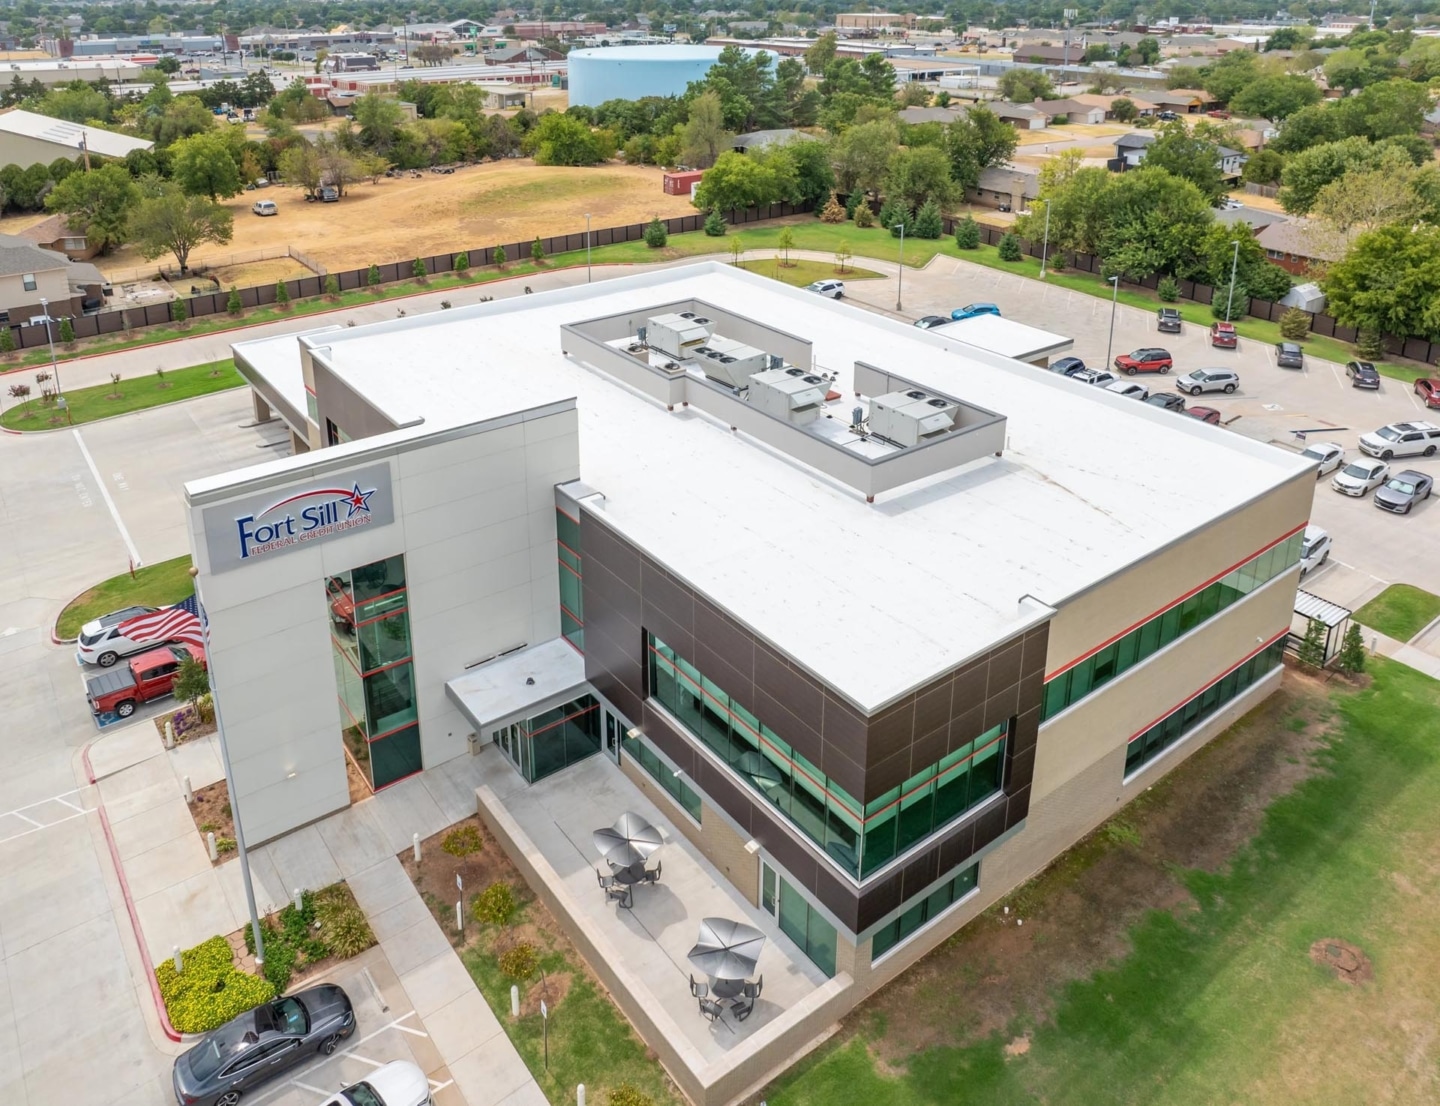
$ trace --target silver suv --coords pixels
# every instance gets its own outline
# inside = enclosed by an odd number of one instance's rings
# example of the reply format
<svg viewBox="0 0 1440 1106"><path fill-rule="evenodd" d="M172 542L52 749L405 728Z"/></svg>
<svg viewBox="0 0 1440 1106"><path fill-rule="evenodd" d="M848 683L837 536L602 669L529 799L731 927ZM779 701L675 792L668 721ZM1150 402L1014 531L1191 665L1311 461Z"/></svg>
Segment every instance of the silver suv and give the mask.
<svg viewBox="0 0 1440 1106"><path fill-rule="evenodd" d="M1440 426L1425 422L1405 422L1386 425L1371 433L1362 435L1358 442L1360 449L1371 456L1387 461L1395 457L1422 455L1427 457L1435 455L1440 446Z"/></svg>
<svg viewBox="0 0 1440 1106"><path fill-rule="evenodd" d="M1229 395L1237 390L1240 382L1238 373L1230 369L1218 368L1196 369L1178 378L1175 383L1178 391L1194 396L1199 395L1203 392L1223 392Z"/></svg>

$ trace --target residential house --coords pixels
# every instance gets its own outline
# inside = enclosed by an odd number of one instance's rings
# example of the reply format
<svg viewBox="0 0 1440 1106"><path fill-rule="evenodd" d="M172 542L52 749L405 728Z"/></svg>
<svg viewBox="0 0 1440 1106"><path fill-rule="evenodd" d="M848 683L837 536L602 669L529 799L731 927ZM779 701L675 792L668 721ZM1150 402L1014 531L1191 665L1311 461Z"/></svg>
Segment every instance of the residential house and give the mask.
<svg viewBox="0 0 1440 1106"><path fill-rule="evenodd" d="M1007 206L1013 212L1019 212L1027 208L1032 200L1039 196L1038 172L1033 169L1008 165L981 170L976 188L967 190L966 198L969 202L992 207Z"/></svg>
<svg viewBox="0 0 1440 1106"><path fill-rule="evenodd" d="M1293 274L1299 275L1310 271L1317 262L1324 263L1338 261L1344 254L1344 244L1326 241L1327 236L1317 231L1313 224L1303 221L1274 222L1260 228L1255 237L1265 250L1267 258Z"/></svg>
<svg viewBox="0 0 1440 1106"><path fill-rule="evenodd" d="M86 261L99 253L99 248L89 243L85 234L72 229L65 214L57 214L20 232L18 236L28 240L44 249L62 253L71 261Z"/></svg>
<svg viewBox="0 0 1440 1106"><path fill-rule="evenodd" d="M102 306L106 282L97 269L87 262L72 262L62 253L42 248L29 239L11 235L0 235L0 323L17 324L43 318L47 311L53 319L59 319Z"/></svg>
<svg viewBox="0 0 1440 1106"><path fill-rule="evenodd" d="M1049 121L1044 112L1029 104L1014 104L997 100L986 104L996 116L1019 129L1034 130L1044 129Z"/></svg>
<svg viewBox="0 0 1440 1106"><path fill-rule="evenodd" d="M1105 106L1086 103L1074 98L1046 101L1036 100L1032 106L1046 115L1048 123L1091 124L1103 123L1107 114Z"/></svg>
<svg viewBox="0 0 1440 1106"><path fill-rule="evenodd" d="M1143 162L1147 148L1157 139L1155 135L1141 133L1121 135L1115 140L1116 156L1110 167L1118 172L1137 167ZM1230 181L1238 178L1248 157L1244 152L1224 146L1219 146L1217 164L1222 176Z"/></svg>
<svg viewBox="0 0 1440 1106"><path fill-rule="evenodd" d="M1139 117L1152 117L1158 109L1151 101L1131 93L1124 93L1116 95L1108 95L1084 93L1068 97L1073 102L1091 107L1099 107L1103 109L1106 119L1115 119L1113 108L1115 101L1122 99L1130 101L1134 106Z"/></svg>
<svg viewBox="0 0 1440 1106"><path fill-rule="evenodd" d="M1229 208L1216 211L1214 217L1217 222L1228 225L1244 224L1250 227L1252 231L1257 233L1263 228L1272 224L1290 221L1286 215L1248 206L1238 208Z"/></svg>
<svg viewBox="0 0 1440 1106"><path fill-rule="evenodd" d="M1179 113L1192 114L1202 112L1216 105L1219 101L1203 90L1187 89L1175 89L1173 90L1159 90L1146 93L1146 98L1162 110L1169 110Z"/></svg>
<svg viewBox="0 0 1440 1106"><path fill-rule="evenodd" d="M765 149L773 146L784 145L793 141L814 140L815 136L793 128L776 128L778 129L760 130L738 135L732 140L732 150L743 153L753 149Z"/></svg>

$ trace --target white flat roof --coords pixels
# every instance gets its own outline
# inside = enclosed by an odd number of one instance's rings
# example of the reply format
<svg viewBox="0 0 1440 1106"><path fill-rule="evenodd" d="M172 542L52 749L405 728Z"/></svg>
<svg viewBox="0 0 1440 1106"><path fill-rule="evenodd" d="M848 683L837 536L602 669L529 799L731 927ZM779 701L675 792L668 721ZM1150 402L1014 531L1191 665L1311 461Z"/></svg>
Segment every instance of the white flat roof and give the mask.
<svg viewBox="0 0 1440 1106"><path fill-rule="evenodd" d="M579 413L581 479L604 495L603 516L622 534L864 710L873 710L1023 629L1041 614L1025 595L1054 606L1311 469L1299 456L1106 392L713 261L330 333L328 359L338 376L398 422L422 419L438 429L573 397ZM628 312L640 326L657 306L693 297L813 341L817 368L837 372L838 416L849 420L854 361L865 361L1009 417L1006 451L884 494L872 505L838 482L745 439L692 407L671 412L561 353L561 325Z"/></svg>
<svg viewBox="0 0 1440 1106"><path fill-rule="evenodd" d="M234 348L238 349L251 370L269 384L279 397L289 403L302 418L306 416L308 405L302 370L298 359L296 334L288 334L237 343ZM344 329L336 324L305 331L307 335L313 336Z"/></svg>
<svg viewBox="0 0 1440 1106"><path fill-rule="evenodd" d="M1044 356L1055 356L1073 349L1073 339L1004 317L987 314L950 322L932 331L943 338L965 343L1004 357L1029 362Z"/></svg>
<svg viewBox="0 0 1440 1106"><path fill-rule="evenodd" d="M121 158L133 150L148 150L154 143L100 128L82 125L19 109L0 113L0 132L43 140L67 147L79 154L82 134L90 153ZM0 67L0 79L4 71Z"/></svg>

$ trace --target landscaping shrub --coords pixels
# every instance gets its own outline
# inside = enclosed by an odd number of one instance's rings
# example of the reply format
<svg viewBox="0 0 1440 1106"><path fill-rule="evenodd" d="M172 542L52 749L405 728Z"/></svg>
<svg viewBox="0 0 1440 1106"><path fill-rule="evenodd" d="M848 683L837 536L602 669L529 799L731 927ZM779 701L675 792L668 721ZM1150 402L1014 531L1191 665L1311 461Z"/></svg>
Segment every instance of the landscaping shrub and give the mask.
<svg viewBox="0 0 1440 1106"><path fill-rule="evenodd" d="M332 956L349 959L375 944L376 939L363 912L346 885L336 884L319 891L315 897L315 918L319 923L318 938Z"/></svg>
<svg viewBox="0 0 1440 1106"><path fill-rule="evenodd" d="M1368 360L1378 360L1384 356L1384 348L1383 337L1380 331L1372 329L1364 329L1357 332L1356 348L1361 357Z"/></svg>
<svg viewBox="0 0 1440 1106"><path fill-rule="evenodd" d="M887 198L883 203L879 215L879 223L885 229L890 230L898 224L904 224L909 222L911 213L899 200ZM898 231L893 232L898 236Z"/></svg>
<svg viewBox="0 0 1440 1106"><path fill-rule="evenodd" d="M832 191L827 202L821 211L819 217L822 223L837 225L846 221L848 216L846 207L840 203L836 194Z"/></svg>
<svg viewBox="0 0 1440 1106"><path fill-rule="evenodd" d="M492 257L493 262L497 267L502 268L506 263L508 259L507 254L503 246L494 248Z"/></svg>
<svg viewBox="0 0 1440 1106"><path fill-rule="evenodd" d="M967 214L964 219L957 223L954 232L955 243L958 248L970 250L979 248L981 240L980 228L973 217Z"/></svg>
<svg viewBox="0 0 1440 1106"><path fill-rule="evenodd" d="M508 924L515 913L517 905L513 891L507 882L496 882L491 884L479 895L472 900L471 913L475 921L482 924L501 926Z"/></svg>
<svg viewBox="0 0 1440 1106"><path fill-rule="evenodd" d="M1157 295L1162 302L1171 303L1176 302L1179 298L1179 283L1172 277L1167 275L1161 278L1157 286Z"/></svg>
<svg viewBox="0 0 1440 1106"><path fill-rule="evenodd" d="M243 308L243 303L237 287L232 285L227 301L227 310L230 315L237 317L242 314Z"/></svg>
<svg viewBox="0 0 1440 1106"><path fill-rule="evenodd" d="M607 1106L655 1106L654 1100L632 1084L628 1083L622 1083L609 1091L607 1098Z"/></svg>
<svg viewBox="0 0 1440 1106"><path fill-rule="evenodd" d="M424 281L428 274L423 260L417 257L412 264L412 275L418 281Z"/></svg>
<svg viewBox="0 0 1440 1106"><path fill-rule="evenodd" d="M537 235L531 245L531 259L537 264L541 263L545 260L546 254L541 238Z"/></svg>
<svg viewBox="0 0 1440 1106"><path fill-rule="evenodd" d="M468 252L463 251L454 258L454 268L456 272L465 275L470 267L470 260Z"/></svg>
<svg viewBox="0 0 1440 1106"><path fill-rule="evenodd" d="M941 212L937 204L933 200L925 202L915 215L913 233L915 237L925 239L939 239L943 233L943 224Z"/></svg>
<svg viewBox="0 0 1440 1106"><path fill-rule="evenodd" d="M367 284L372 287L378 287L381 282L381 273L378 265L372 263L367 272Z"/></svg>
<svg viewBox="0 0 1440 1106"><path fill-rule="evenodd" d="M348 959L372 946L376 941L364 915L344 883L336 883L317 892L302 891L300 910L290 903L276 915L261 921L266 953L265 976L282 994L296 970L331 956ZM247 950L254 955L253 929L246 924L243 932Z"/></svg>
<svg viewBox="0 0 1440 1106"><path fill-rule="evenodd" d="M1019 262L1022 258L1022 253L1018 237L1012 233L1007 233L1002 236L998 245L998 256L1000 260L1008 262Z"/></svg>
<svg viewBox="0 0 1440 1106"><path fill-rule="evenodd" d="M1318 619L1310 619L1304 636L1298 648L1298 659L1302 664L1319 669L1324 664L1325 636L1325 628Z"/></svg>
<svg viewBox="0 0 1440 1106"><path fill-rule="evenodd" d="M478 828L471 823L451 830L441 840L441 850L459 859L463 859L481 850L483 846L483 840Z"/></svg>
<svg viewBox="0 0 1440 1106"><path fill-rule="evenodd" d="M1292 341L1302 341L1308 333L1311 323L1311 315L1298 307L1291 307L1281 315L1279 322L1279 327L1283 338Z"/></svg>
<svg viewBox="0 0 1440 1106"><path fill-rule="evenodd" d="M873 227L875 222L875 217L868 203L862 203L855 208L854 222L856 227L862 229Z"/></svg>
<svg viewBox="0 0 1440 1106"><path fill-rule="evenodd" d="M505 975L518 981L524 981L534 975L539 965L537 950L533 945L527 942L520 942L503 952L498 959L498 966Z"/></svg>
<svg viewBox="0 0 1440 1106"><path fill-rule="evenodd" d="M713 208L707 216L703 225L704 234L711 237L720 237L726 234L728 225L719 208Z"/></svg>
<svg viewBox="0 0 1440 1106"><path fill-rule="evenodd" d="M646 244L652 249L664 247L668 241L668 232L665 225L657 216L646 226L643 237Z"/></svg>
<svg viewBox="0 0 1440 1106"><path fill-rule="evenodd" d="M333 298L338 298L340 291L338 276L332 274L326 277L325 288L326 295Z"/></svg>
<svg viewBox="0 0 1440 1106"><path fill-rule="evenodd" d="M75 342L75 334L72 321L68 317L61 319L59 327L59 338L61 342L68 346L72 346Z"/></svg>
<svg viewBox="0 0 1440 1106"><path fill-rule="evenodd" d="M1231 320L1244 317L1249 301L1249 293L1243 284L1237 283L1234 288L1232 297L1228 284L1216 289L1211 305L1213 316L1219 320L1226 320L1228 302Z"/></svg>
<svg viewBox="0 0 1440 1106"><path fill-rule="evenodd" d="M1340 670L1349 674L1358 674L1364 671L1367 660L1367 654L1359 624L1352 621L1345 633L1337 660Z"/></svg>
<svg viewBox="0 0 1440 1106"><path fill-rule="evenodd" d="M845 208L847 219L854 219L860 207L868 207L866 192L860 189L855 189L846 197Z"/></svg>
<svg viewBox="0 0 1440 1106"><path fill-rule="evenodd" d="M240 971L234 966L232 952L224 937L216 936L182 953L183 972L176 974L172 959L166 959L156 968L156 977L171 1024L181 1033L203 1033L215 1028L244 1012L275 997L276 989L269 981Z"/></svg>
<svg viewBox="0 0 1440 1106"><path fill-rule="evenodd" d="M287 283L283 279L277 281L276 288L276 304L283 307L289 304L290 300Z"/></svg>

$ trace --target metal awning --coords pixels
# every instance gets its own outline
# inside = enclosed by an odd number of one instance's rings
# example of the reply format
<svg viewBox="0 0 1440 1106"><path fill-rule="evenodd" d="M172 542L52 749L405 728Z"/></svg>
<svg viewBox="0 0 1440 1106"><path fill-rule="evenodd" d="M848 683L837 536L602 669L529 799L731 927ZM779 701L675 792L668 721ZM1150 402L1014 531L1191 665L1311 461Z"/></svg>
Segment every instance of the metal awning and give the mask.
<svg viewBox="0 0 1440 1106"><path fill-rule="evenodd" d="M1348 609L1303 590L1297 590L1294 612L1304 618L1318 620L1328 628L1334 628L1351 617L1352 612Z"/></svg>
<svg viewBox="0 0 1440 1106"><path fill-rule="evenodd" d="M446 682L446 693L482 737L498 727L533 716L588 692L583 659L564 639L557 638L541 644L524 648L482 664Z"/></svg>

